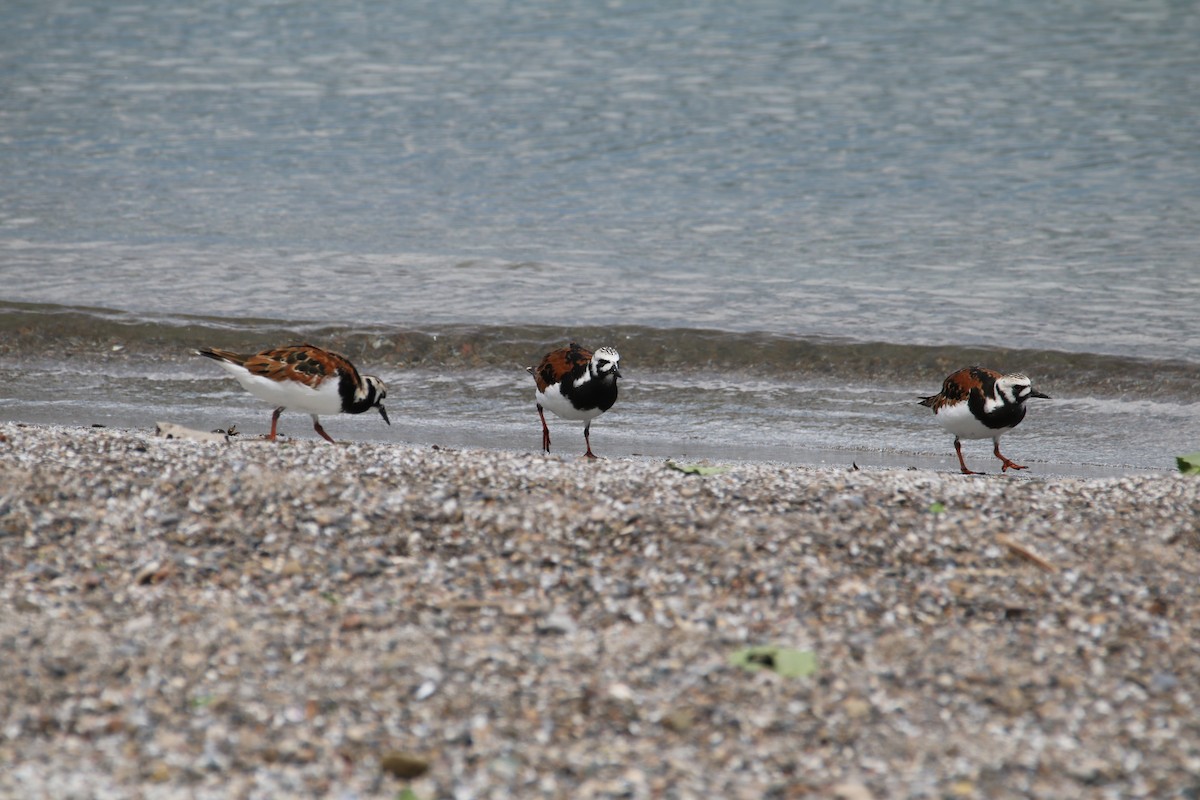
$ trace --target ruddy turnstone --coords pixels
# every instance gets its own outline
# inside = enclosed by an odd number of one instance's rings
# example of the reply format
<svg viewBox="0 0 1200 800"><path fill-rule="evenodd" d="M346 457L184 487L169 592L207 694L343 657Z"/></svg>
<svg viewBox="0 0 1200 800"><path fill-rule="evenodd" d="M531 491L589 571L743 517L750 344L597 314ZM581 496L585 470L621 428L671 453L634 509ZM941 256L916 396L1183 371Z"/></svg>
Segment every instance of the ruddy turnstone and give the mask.
<svg viewBox="0 0 1200 800"><path fill-rule="evenodd" d="M590 447L590 425L592 420L613 406L618 396L617 380L620 376L618 351L610 347L602 347L592 352L572 342L569 347L555 350L545 355L538 365L526 369L534 376L536 383L535 399L542 424L542 445L545 452L550 452L550 434L542 409L547 408L563 419L584 421L585 457L596 458Z"/></svg>
<svg viewBox="0 0 1200 800"><path fill-rule="evenodd" d="M1050 399L1048 395L1033 389L1030 379L1022 374L1003 374L983 367L974 366L955 371L945 379L940 393L920 399L920 404L931 408L942 427L955 436L954 445L963 474L977 474L968 469L962 456L961 439L993 439L994 454L1002 463L1002 472L1011 468L1017 470L1026 468L1003 456L999 449L999 437L1020 423L1026 415L1025 402L1032 397Z"/></svg>
<svg viewBox="0 0 1200 800"><path fill-rule="evenodd" d="M320 424L318 415L340 413L360 414L373 408L378 409L386 424L391 424L382 402L386 397L386 387L378 377L360 374L353 364L343 356L309 344L302 344L266 350L250 356L212 348L203 348L195 353L215 360L249 392L260 399L275 405L269 439L275 441L278 418L287 407L309 413L312 417L314 430L330 443L334 442Z"/></svg>

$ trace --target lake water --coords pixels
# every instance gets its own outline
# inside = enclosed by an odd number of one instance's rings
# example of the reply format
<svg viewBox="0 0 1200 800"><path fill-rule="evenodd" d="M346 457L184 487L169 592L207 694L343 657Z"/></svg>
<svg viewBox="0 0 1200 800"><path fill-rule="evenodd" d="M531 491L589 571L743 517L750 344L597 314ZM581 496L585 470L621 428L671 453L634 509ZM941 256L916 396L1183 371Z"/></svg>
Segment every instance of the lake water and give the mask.
<svg viewBox="0 0 1200 800"><path fill-rule="evenodd" d="M0 19L0 420L149 427L159 419L264 432L271 412L189 349L204 344L252 350L305 338L341 349L392 387L392 428L372 416L329 419L334 437L536 449L541 439L525 364L570 340L619 348L626 376L619 404L592 427L600 454L772 459L805 463L955 467L951 442L914 398L936 391L946 373L972 362L1029 374L1050 395L1005 442L1005 453L1040 473L1101 474L1172 468L1174 454L1200 450L1200 15L1189 3L893 2L520 2L336 4L311 1L165 4L81 1L5 3ZM995 471L989 443L967 443L969 464ZM558 424L556 452L583 451L577 429ZM282 429L311 438L307 417L289 414Z"/></svg>

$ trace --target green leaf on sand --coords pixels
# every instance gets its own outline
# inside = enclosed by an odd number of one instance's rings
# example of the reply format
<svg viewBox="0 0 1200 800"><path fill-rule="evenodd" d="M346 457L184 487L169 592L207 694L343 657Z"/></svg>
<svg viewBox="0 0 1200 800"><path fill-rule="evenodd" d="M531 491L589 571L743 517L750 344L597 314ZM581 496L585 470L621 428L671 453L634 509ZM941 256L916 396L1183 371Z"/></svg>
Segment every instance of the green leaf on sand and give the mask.
<svg viewBox="0 0 1200 800"><path fill-rule="evenodd" d="M681 464L671 460L667 460L666 465L670 468L686 474L692 474L701 476L705 476L724 473L728 471L728 467L723 467Z"/></svg>
<svg viewBox="0 0 1200 800"><path fill-rule="evenodd" d="M730 656L730 662L748 671L754 672L764 669L770 669L784 677L808 677L816 671L817 665L815 652L792 648L772 646L754 646L737 651Z"/></svg>
<svg viewBox="0 0 1200 800"><path fill-rule="evenodd" d="M397 796L396 800L420 800L411 788L404 788Z"/></svg>
<svg viewBox="0 0 1200 800"><path fill-rule="evenodd" d="M1177 464L1180 471L1184 474L1200 474L1200 452L1176 457Z"/></svg>
<svg viewBox="0 0 1200 800"><path fill-rule="evenodd" d="M931 503L928 509L929 513L934 514L940 514L945 512L946 508L945 504L939 501L934 501L936 502Z"/></svg>

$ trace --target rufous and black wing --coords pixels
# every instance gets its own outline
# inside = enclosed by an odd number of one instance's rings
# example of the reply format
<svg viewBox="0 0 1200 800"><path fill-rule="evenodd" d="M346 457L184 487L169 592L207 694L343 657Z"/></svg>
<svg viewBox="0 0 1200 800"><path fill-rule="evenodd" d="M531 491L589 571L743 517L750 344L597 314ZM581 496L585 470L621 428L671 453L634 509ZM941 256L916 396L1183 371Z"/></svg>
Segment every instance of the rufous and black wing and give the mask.
<svg viewBox="0 0 1200 800"><path fill-rule="evenodd" d="M315 388L328 378L336 377L340 373L349 375L355 385L359 382L357 370L345 357L312 345L302 344L281 347L263 351L247 358L243 365L250 373L277 381L291 380Z"/></svg>
<svg viewBox="0 0 1200 800"><path fill-rule="evenodd" d="M920 398L919 403L936 411L946 405L951 405L968 400L975 393L980 403L992 393L996 380L1001 377L1001 373L980 366L971 366L957 371L947 376L939 393L935 395Z"/></svg>
<svg viewBox="0 0 1200 800"><path fill-rule="evenodd" d="M592 352L573 342L568 347L555 350L545 355L536 367L531 369L539 391L544 392L549 386L582 376L587 370L593 356Z"/></svg>

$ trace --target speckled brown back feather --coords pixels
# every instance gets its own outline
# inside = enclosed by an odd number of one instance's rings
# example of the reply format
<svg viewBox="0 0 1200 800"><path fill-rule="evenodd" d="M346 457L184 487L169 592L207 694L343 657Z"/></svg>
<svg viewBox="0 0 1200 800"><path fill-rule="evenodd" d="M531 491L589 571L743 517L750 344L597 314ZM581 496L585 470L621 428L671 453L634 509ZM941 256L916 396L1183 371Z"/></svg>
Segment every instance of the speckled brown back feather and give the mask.
<svg viewBox="0 0 1200 800"><path fill-rule="evenodd" d="M243 366L250 373L279 382L293 380L315 388L328 378L338 378L340 373L349 375L356 386L362 383L357 370L350 361L341 355L309 344L302 344L276 348L249 355L245 355L211 348L200 351L203 355Z"/></svg>
<svg viewBox="0 0 1200 800"><path fill-rule="evenodd" d="M997 379L1003 377L1002 373L984 367L972 366L955 371L945 379L941 392L935 395L921 398L919 404L931 408L935 413L947 404L955 404L969 399L972 392L977 391L984 396L990 396Z"/></svg>
<svg viewBox="0 0 1200 800"><path fill-rule="evenodd" d="M528 369L535 378L538 390L544 392L548 386L562 382L569 377L577 378L585 373L593 356L592 352L573 342L566 348L562 348L546 354L537 366Z"/></svg>

